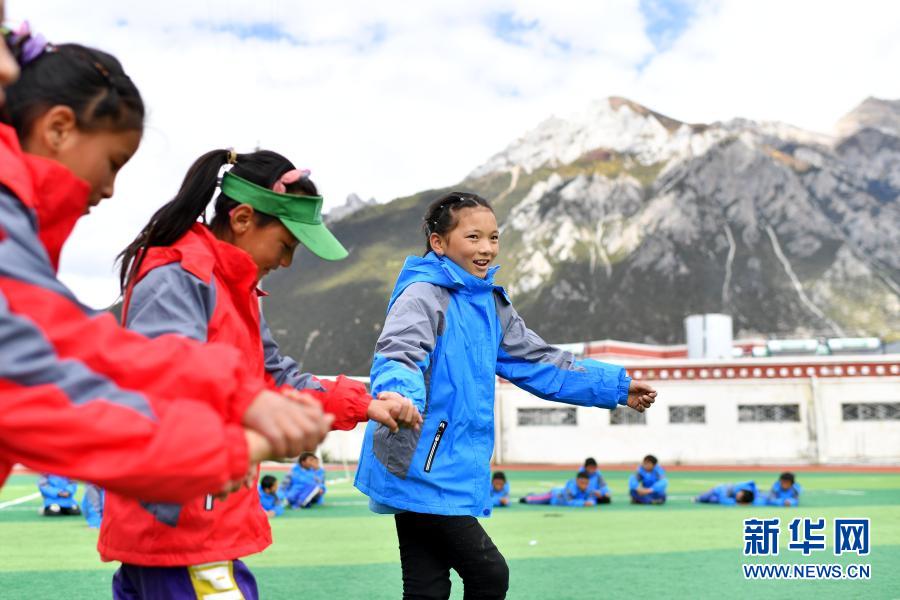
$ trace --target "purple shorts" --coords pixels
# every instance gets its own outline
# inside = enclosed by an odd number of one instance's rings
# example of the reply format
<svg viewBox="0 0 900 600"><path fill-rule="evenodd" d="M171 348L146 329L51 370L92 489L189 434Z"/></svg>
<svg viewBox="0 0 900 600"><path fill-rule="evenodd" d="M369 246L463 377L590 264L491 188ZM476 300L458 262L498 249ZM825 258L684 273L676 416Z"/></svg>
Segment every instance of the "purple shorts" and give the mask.
<svg viewBox="0 0 900 600"><path fill-rule="evenodd" d="M259 596L255 579L245 564L239 560L209 563L188 567L150 567L127 564L122 564L113 577L112 588L114 600L153 600L157 599L186 600L258 600Z"/></svg>

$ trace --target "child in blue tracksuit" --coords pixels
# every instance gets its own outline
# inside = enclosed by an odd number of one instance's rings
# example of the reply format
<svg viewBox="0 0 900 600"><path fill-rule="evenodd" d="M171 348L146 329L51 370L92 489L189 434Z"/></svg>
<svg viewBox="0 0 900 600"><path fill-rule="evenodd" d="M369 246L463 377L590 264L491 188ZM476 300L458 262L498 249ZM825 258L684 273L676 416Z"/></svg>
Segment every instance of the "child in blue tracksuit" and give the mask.
<svg viewBox="0 0 900 600"><path fill-rule="evenodd" d="M94 529L100 528L102 520L105 495L105 491L101 488L93 484L86 483L84 493L81 504L81 509L87 522L88 527Z"/></svg>
<svg viewBox="0 0 900 600"><path fill-rule="evenodd" d="M574 506L579 507L596 505L598 501L591 486L589 473L581 470L575 478L568 481L565 486L556 487L544 494L529 495L520 499L520 503L531 504L546 504L560 506Z"/></svg>
<svg viewBox="0 0 900 600"><path fill-rule="evenodd" d="M493 507L508 506L510 503L510 487L505 475L502 471L498 471L493 474L491 485L491 499Z"/></svg>
<svg viewBox="0 0 900 600"><path fill-rule="evenodd" d="M667 480L663 468L659 466L657 458L653 455L647 455L629 480L629 486L632 502L636 504L663 504L666 499Z"/></svg>
<svg viewBox="0 0 900 600"><path fill-rule="evenodd" d="M43 515L48 516L71 515L81 515L81 510L75 498L77 488L77 483L67 478L51 474L43 474L37 483L43 499Z"/></svg>
<svg viewBox="0 0 900 600"><path fill-rule="evenodd" d="M588 474L589 478L589 486L591 494L596 498L596 504L607 504L611 502L611 491L609 487L598 468L597 462L594 458L590 457L586 459L582 470Z"/></svg>
<svg viewBox="0 0 900 600"><path fill-rule="evenodd" d="M301 455L284 482L284 496L291 508L309 508L316 504L322 504L325 492L324 477L324 471L319 472L318 459L313 453L306 452Z"/></svg>
<svg viewBox="0 0 900 600"><path fill-rule="evenodd" d="M802 490L801 486L795 482L795 477L793 473L789 472L785 472L780 475L779 480L774 483L767 496L761 497L761 504L772 506L783 506L796 507L799 503L799 496Z"/></svg>
<svg viewBox="0 0 900 600"><path fill-rule="evenodd" d="M281 516L284 512L284 497L278 489L278 483L277 478L271 475L266 475L261 478L258 490L260 498L260 503L263 509L270 518Z"/></svg>
<svg viewBox="0 0 900 600"><path fill-rule="evenodd" d="M650 406L657 394L648 384L631 381L623 368L590 360L577 361L571 353L551 347L525 325L504 290L493 282L496 268L489 265L498 254L499 228L489 203L475 194L454 192L435 199L425 215L426 255L407 258L388 303L388 314L376 347L371 372L372 393L396 392L412 400L425 419L421 428L395 431L372 424L367 428L354 485L369 497L373 511L394 514L399 541L405 597L449 597L451 568L463 579L466 597L504 598L509 583L507 563L475 517L489 516L492 512L490 463L494 438L494 390L497 375L542 398L587 407L615 408L626 404L641 411Z"/></svg>
<svg viewBox="0 0 900 600"><path fill-rule="evenodd" d="M753 480L739 483L719 485L702 494L694 499L695 502L725 505L748 504L753 504L757 494L756 484Z"/></svg>

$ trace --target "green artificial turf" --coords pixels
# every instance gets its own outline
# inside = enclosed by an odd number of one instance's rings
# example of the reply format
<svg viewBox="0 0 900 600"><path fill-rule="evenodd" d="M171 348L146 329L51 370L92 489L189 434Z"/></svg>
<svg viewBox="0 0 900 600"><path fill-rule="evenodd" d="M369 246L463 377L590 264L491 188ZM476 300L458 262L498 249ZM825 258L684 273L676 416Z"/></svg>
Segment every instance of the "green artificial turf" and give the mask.
<svg viewBox="0 0 900 600"><path fill-rule="evenodd" d="M768 488L778 476L775 472L670 471L669 500L665 506L634 506L625 501L629 471L604 471L614 497L613 504L587 508L514 505L499 510L483 524L509 562L511 577L509 599L585 598L900 598L900 475L888 473L798 473L804 492L799 509L771 507L724 507L691 504L691 497L718 483L755 479L760 487ZM400 598L400 572L392 517L371 515L363 498L346 479L331 482L325 505L308 510L292 511L273 521L275 545L246 561L256 575L263 598ZM78 517L49 519L38 515L39 499L0 509L0 595L1 599L78 598L109 598L110 580L115 565L101 563L94 549L97 534ZM832 581L745 581L741 563L775 564L793 562L871 565L871 579ZM832 555L832 519L838 517L870 517L872 553L866 557ZM781 516L781 549L778 557L743 557L743 518ZM806 557L788 549L788 522L797 516L826 519L828 550ZM514 497L560 485L573 473L561 471L507 471ZM35 476L15 475L0 492L0 503L36 492ZM454 577L454 598L462 598L462 584ZM329 473L329 477L341 479L342 473Z"/></svg>

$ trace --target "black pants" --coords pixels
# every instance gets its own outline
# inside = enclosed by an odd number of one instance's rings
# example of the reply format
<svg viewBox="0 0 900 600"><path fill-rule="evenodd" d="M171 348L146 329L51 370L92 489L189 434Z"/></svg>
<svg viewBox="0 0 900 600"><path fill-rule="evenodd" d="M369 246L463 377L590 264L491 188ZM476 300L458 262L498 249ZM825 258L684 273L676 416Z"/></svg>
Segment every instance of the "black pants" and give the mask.
<svg viewBox="0 0 900 600"><path fill-rule="evenodd" d="M464 600L505 598L509 581L509 571L505 559L476 519L470 516L443 516L407 512L395 515L401 559L404 591L403 600L448 599L451 591L450 568L454 569L464 581Z"/></svg>

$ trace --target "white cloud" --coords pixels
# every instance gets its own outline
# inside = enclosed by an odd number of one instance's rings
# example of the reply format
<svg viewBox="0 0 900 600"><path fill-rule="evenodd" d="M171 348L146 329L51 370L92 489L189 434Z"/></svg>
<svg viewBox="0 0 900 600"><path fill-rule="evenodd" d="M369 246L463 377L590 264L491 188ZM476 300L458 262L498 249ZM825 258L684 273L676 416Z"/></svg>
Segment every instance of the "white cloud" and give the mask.
<svg viewBox="0 0 900 600"><path fill-rule="evenodd" d="M8 0L7 13L12 21L28 16L35 28L57 41L79 41L116 53L141 89L150 112L142 148L120 176L115 197L81 221L63 256L63 276L89 304L104 305L116 298L110 262L157 207L173 194L190 162L208 149L233 145L241 151L259 145L282 152L300 166L309 167L330 204L340 203L350 191L384 200L428 188L452 184L507 143L548 116L582 109L591 99L622 94L679 119L705 121L742 116L786 121L822 131L865 96L900 97L900 84L893 75L900 58L900 4L880 2L697 2L694 20L656 55L637 0L566 2L487 0L476 2L244 2L216 0L185 2L126 3L101 0L88 4L51 0ZM273 23L292 40L242 38L234 32Z"/></svg>

